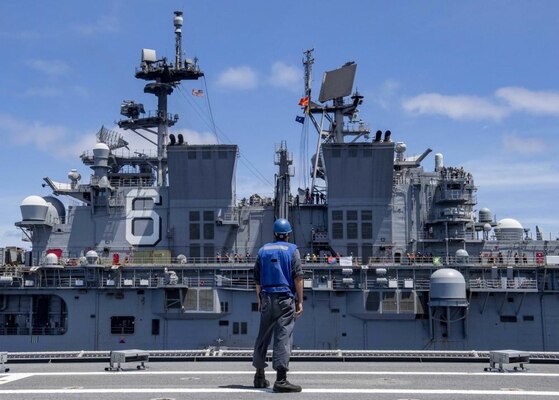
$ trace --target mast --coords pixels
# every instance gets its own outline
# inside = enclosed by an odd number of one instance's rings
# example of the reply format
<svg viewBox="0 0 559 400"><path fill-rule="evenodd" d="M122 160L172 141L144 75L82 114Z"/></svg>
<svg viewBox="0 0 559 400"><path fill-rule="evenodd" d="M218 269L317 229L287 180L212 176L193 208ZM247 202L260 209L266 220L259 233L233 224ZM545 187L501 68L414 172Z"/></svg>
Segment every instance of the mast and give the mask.
<svg viewBox="0 0 559 400"><path fill-rule="evenodd" d="M199 69L196 61L182 60L182 37L183 13L175 10L173 23L175 28L175 64L168 63L166 58L157 59L155 50L149 49L143 49L140 67L135 74L135 78L153 82L147 83L144 88L144 92L154 94L157 98L157 112L155 116L139 117L145 113L143 104L127 101L121 105L121 114L129 118L118 122L119 127L131 130L157 146L157 157L155 161L156 165L157 186L166 186L167 168L167 157L166 150L167 146L168 128L174 125L178 120L178 114L172 115L168 113L168 97L183 80L197 80L205 74ZM157 136L157 141L152 141L136 130L142 129Z"/></svg>
<svg viewBox="0 0 559 400"><path fill-rule="evenodd" d="M323 104L317 104L311 100L311 74L313 61L312 49L304 52L305 82L306 105L304 107L304 111L311 121L318 134L316 152L312 158L312 167L311 174L312 180L311 193L326 192L326 183L320 188L316 182L318 178L326 180L326 172L323 165L321 146L325 143L345 143L345 136L353 136L353 142L357 141L361 137L368 138L370 130L362 121L357 119L358 111L358 106L362 104L363 98L356 90L351 97L351 102L346 103L343 99L351 94L357 65L352 61L335 70L325 72L323 78L318 101ZM313 115L320 114L320 123ZM348 118L348 123L344 123L344 118ZM330 100L333 104L327 104ZM329 126L324 128L325 123Z"/></svg>

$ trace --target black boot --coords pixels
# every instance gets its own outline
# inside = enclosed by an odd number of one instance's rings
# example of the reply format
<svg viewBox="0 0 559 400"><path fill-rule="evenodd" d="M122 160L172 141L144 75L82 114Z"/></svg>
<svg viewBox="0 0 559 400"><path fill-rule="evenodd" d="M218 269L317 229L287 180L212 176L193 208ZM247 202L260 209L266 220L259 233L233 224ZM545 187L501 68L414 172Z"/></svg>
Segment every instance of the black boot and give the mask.
<svg viewBox="0 0 559 400"><path fill-rule="evenodd" d="M270 386L270 382L269 381L265 379L265 372L263 368L257 368L254 378L254 387L257 388L266 388Z"/></svg>
<svg viewBox="0 0 559 400"><path fill-rule="evenodd" d="M273 387L273 391L281 393L296 392L301 392L302 388L300 386L292 384L286 379L287 370L283 369L277 369L277 377Z"/></svg>

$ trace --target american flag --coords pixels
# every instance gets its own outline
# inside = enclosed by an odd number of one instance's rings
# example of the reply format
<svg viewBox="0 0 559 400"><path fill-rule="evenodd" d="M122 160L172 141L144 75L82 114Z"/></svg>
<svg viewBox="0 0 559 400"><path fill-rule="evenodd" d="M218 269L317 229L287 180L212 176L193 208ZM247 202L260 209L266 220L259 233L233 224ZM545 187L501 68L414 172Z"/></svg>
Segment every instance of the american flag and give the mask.
<svg viewBox="0 0 559 400"><path fill-rule="evenodd" d="M192 91L192 95L194 96L201 97L205 94L204 93L202 89L193 89Z"/></svg>

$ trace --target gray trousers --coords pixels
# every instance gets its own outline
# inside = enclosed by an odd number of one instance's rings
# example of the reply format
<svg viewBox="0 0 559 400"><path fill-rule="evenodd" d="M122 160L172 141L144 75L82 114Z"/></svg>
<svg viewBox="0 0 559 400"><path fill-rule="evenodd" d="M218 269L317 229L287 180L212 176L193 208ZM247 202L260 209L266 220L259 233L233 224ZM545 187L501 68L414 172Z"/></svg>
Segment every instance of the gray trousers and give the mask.
<svg viewBox="0 0 559 400"><path fill-rule="evenodd" d="M272 366L274 370L283 369L288 370L289 361L292 345L292 337L295 320L295 303L293 298L284 294L269 294L261 292L261 315L259 331L255 344L252 363L255 368L267 368L266 355L272 335L274 336Z"/></svg>

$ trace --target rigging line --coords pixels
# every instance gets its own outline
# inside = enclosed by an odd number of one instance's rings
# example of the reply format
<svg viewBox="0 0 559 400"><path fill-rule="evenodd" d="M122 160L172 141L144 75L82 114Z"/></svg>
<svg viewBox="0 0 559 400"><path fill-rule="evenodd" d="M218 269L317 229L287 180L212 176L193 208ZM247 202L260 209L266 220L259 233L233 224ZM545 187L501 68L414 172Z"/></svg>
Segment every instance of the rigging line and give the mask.
<svg viewBox="0 0 559 400"><path fill-rule="evenodd" d="M207 96L206 98L208 110L210 115L210 119L212 124L214 134L218 143L219 143L219 139L217 133L215 121L211 105L207 83L207 82L204 75L202 78L204 85L204 89Z"/></svg>
<svg viewBox="0 0 559 400"><path fill-rule="evenodd" d="M213 124L214 133L217 137L218 133L223 138L222 142L233 144L233 143L220 127L216 125L212 117L211 123L209 122L207 117L205 116L201 107L196 102L192 102L188 96L179 85L178 90L182 97L187 101L202 120L211 130ZM272 185L271 181L264 176L246 157L242 152L238 152L240 153L240 160L243 165L248 169L250 173L262 182L268 185Z"/></svg>

